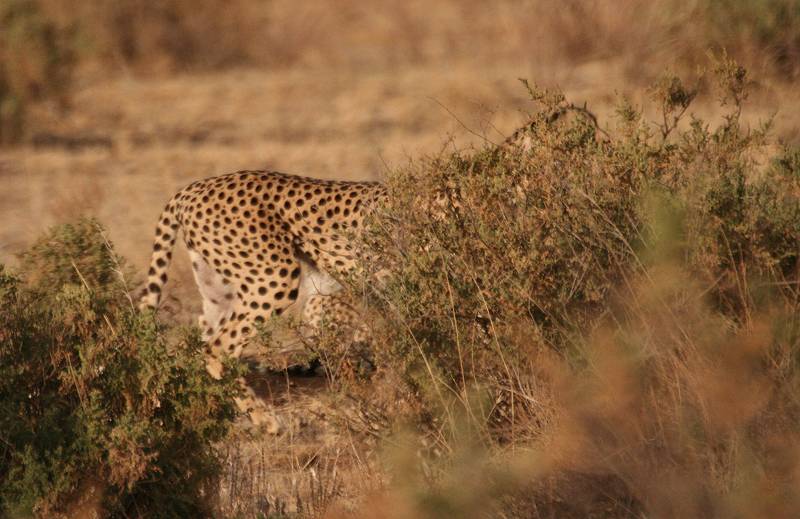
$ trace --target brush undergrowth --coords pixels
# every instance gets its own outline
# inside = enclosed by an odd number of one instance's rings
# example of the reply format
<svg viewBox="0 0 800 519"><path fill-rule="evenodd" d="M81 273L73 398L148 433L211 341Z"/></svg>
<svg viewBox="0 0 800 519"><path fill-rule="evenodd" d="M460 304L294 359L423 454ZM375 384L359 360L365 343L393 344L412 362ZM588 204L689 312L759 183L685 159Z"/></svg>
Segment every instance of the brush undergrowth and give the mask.
<svg viewBox="0 0 800 519"><path fill-rule="evenodd" d="M378 367L398 372L421 404L415 426L424 431L424 463L397 463L397 485L380 508L390 517L586 517L717 517L794 516L800 511L794 488L800 481L800 411L797 401L800 373L799 273L800 235L800 173L797 150L774 151L768 144L769 120L757 128L742 127L740 117L749 82L745 71L723 55L712 70L725 116L716 126L689 115L695 92L669 76L650 91L663 116L654 124L623 99L614 125L600 128L590 114L567 103L560 94L529 88L536 108L526 129L505 145L447 153L416 162L389 178L390 197L364 238L371 255L362 268L379 277L367 299L377 316L375 353Z"/></svg>
<svg viewBox="0 0 800 519"><path fill-rule="evenodd" d="M73 517L90 488L95 492L95 509L102 517L186 517L211 516L220 458L212 445L225 437L235 414L233 373L219 383L207 376L198 335L190 332L181 333L179 339L169 341L151 316L135 311L121 277L120 263L95 221L83 220L75 224L56 227L20 256L21 266L17 272L0 269L0 501L0 515L15 517Z"/></svg>

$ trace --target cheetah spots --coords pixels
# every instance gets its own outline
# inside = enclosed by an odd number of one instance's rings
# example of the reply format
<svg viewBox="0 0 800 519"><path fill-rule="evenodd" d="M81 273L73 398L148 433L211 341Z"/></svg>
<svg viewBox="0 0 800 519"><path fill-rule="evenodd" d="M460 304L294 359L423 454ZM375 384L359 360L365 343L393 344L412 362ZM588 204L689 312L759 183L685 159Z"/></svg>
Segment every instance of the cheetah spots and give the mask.
<svg viewBox="0 0 800 519"><path fill-rule="evenodd" d="M174 196L160 217L156 231L144 305L156 307L164 284L177 232L182 226L198 288L203 299L203 315L200 320L204 336L209 344L207 366L212 375L220 377L222 366L219 358L224 354L238 356L257 323L263 323L271 315L280 315L291 306L303 310L311 295L337 291L342 287L319 267L331 273L345 273L355 265L348 239L340 232L362 226L364 214L373 203L385 196L385 189L378 184L328 181L292 176L274 172L244 171L195 182ZM311 303L308 309L316 311L317 305Z"/></svg>

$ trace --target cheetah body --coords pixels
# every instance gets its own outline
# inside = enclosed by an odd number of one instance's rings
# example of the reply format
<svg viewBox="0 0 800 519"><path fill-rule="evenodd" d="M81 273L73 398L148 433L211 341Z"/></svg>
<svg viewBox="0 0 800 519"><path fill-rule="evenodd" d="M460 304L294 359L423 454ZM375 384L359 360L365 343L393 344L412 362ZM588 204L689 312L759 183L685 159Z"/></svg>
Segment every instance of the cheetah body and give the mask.
<svg viewBox="0 0 800 519"><path fill-rule="evenodd" d="M141 302L142 307L158 308L178 231L182 232L203 304L203 314L199 319L207 345L207 367L212 376L221 377L221 360L224 355L238 357L259 323L293 308L306 321L318 322L327 297L341 289L336 279L354 270L358 253L351 237L363 226L365 216L384 199L386 192L381 183L323 180L267 171L243 171L197 181L178 192L167 204L158 221L145 294ZM251 411L254 405L250 396L239 405ZM341 307L340 301L330 306Z"/></svg>

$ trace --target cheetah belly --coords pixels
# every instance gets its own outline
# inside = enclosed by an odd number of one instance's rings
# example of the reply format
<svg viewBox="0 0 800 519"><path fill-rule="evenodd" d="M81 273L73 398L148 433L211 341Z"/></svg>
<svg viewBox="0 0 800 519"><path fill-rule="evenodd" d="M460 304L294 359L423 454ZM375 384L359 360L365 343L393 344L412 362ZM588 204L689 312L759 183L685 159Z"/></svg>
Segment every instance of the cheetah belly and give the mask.
<svg viewBox="0 0 800 519"><path fill-rule="evenodd" d="M325 271L321 270L311 263L301 260L302 265L300 286L299 289L300 293L303 298L300 307L302 308L309 297L320 295L332 295L343 289L342 285Z"/></svg>

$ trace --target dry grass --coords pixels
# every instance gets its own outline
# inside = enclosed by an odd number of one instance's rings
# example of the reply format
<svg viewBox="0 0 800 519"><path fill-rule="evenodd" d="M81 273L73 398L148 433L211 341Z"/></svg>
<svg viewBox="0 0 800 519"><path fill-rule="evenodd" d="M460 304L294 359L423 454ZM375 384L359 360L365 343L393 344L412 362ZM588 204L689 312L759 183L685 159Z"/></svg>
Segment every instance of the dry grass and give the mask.
<svg viewBox="0 0 800 519"><path fill-rule="evenodd" d="M96 64L151 73L218 68L246 64L275 68L331 65L344 69L397 67L412 64L441 64L465 59L489 62L501 59L553 66L611 57L625 62L630 80L652 79L666 62L688 67L700 62L707 48L727 48L758 75L777 74L779 81L798 77L797 58L800 46L797 36L800 13L795 0L778 0L747 2L740 0L679 2L674 0L569 1L539 0L500 0L488 6L483 2L440 0L433 5L424 1L362 3L357 0L304 2L301 7L286 1L271 2L229 1L221 10L219 0L167 0L156 6L137 0L83 2L68 10L59 2L37 0L43 12L63 26L74 24L85 42L81 51L82 59Z"/></svg>
<svg viewBox="0 0 800 519"><path fill-rule="evenodd" d="M557 93L532 91L544 106L519 140L525 146L444 153L418 161L389 178L390 197L366 239L374 254L363 268L381 273L381 282L366 285L380 331L375 338L379 367L402 376L420 406L406 460L390 468L395 478L377 508L363 508L363 516L408 517L793 517L800 509L792 490L800 477L798 451L797 361L798 245L800 241L797 152L776 156L759 131L743 131L738 119L746 76L735 64L725 60L715 67L729 116L720 127L695 120L690 128L671 129L694 97L676 80L663 81L654 91L655 102L666 110L655 126L623 104L613 131L603 133L583 111L555 120L551 116L564 102Z"/></svg>
<svg viewBox="0 0 800 519"><path fill-rule="evenodd" d="M407 158L501 140L523 121L530 105L516 78L525 77L547 86L559 84L572 102L585 102L606 121L619 94L627 97L654 120L658 108L650 105L642 87L668 67L692 74L711 43L726 42L758 77L744 119L751 126L777 112L774 135L784 142L800 142L795 70L743 29L727 35L710 33L701 16L706 2L557 2L553 0L482 2L403 2L236 2L219 17L212 1L201 2L192 16L178 18L183 43L170 40L170 27L143 2L126 1L131 14L114 25L101 23L114 13L114 2L84 3L76 13L94 24L94 44L85 47L68 109L50 102L33 106L25 145L0 151L0 221L0 262L9 262L49 226L82 215L95 216L106 225L119 253L141 270L151 248L153 220L172 193L194 179L239 169L267 168L327 178L376 179L406 163ZM384 399L363 407L314 379L268 378L262 394L272 399L284 428L278 436L261 439L241 437L229 446L228 469L219 503L224 512L246 517L284 513L321 514L335 502L345 516L360 507L367 518L378 510L393 510L398 518L415 516L420 493L432 475L444 475L444 488L456 491L461 509L507 517L539 500L541 515L620 516L645 504L670 516L659 489L638 487L634 503L625 489L648 471L655 471L688 496L694 489L644 462L625 465L631 472L609 474L617 456L652 455L641 442L652 429L683 420L678 404L654 415L648 401L625 399L627 384L641 374L604 327L596 332L593 376L576 379L562 361L544 354L530 358L529 400L515 401L512 413L536 411L540 423L507 431L520 444L486 445L482 436L454 442L453 423L442 424L425 446L396 435L387 443L388 426L416 415L412 400L396 395L396 379L374 391ZM666 392L678 403L677 388L691 387L702 409L726 409L721 415L708 414L708 424L737 431L742 422L726 422L730 416L750 412L763 402L730 399L742 389L725 384L729 366L710 363L707 353L689 340L696 363L682 366L673 358L659 367L675 384ZM167 313L178 322L192 322L199 305L187 263L179 252L168 290ZM484 509L496 488L474 489L469 477L484 470L516 489L520 479L536 482L521 489L534 498L513 496L501 511ZM657 337L664 325L648 307L622 329ZM722 114L703 82L692 112L716 122ZM743 476L768 487L756 474L717 474L722 484ZM179 12L198 3L173 0L164 4ZM747 336L726 337L746 351L752 345ZM621 413L635 417L617 429L610 426ZM68 19L59 2L41 2ZM397 492L384 494L389 474L403 475L388 486ZM719 456L749 456L747 452L728 449ZM792 25L782 39L791 52ZM709 377L720 384L705 387L696 383ZM667 336L652 347L674 347ZM599 442L610 429L616 443ZM536 437L538 451L521 444ZM559 452L559 459L542 458L542 452ZM506 464L512 474L490 471ZM761 396L755 389L741 396Z"/></svg>
<svg viewBox="0 0 800 519"><path fill-rule="evenodd" d="M3 152L0 171L8 188L1 195L0 206L6 223L0 236L0 255L6 262L48 226L75 214L92 214L106 222L121 252L137 266L146 263L154 218L174 191L195 179L232 170L266 168L330 178L379 178L389 165L404 162L406 154L436 150L449 132L463 137L467 132L430 98L435 98L463 115L470 125L477 127L480 115L472 115L477 104L496 105L493 93L504 92L510 107L522 105L514 79L500 79L505 73L475 89L469 70L454 71L451 77L435 80L433 70L411 70L399 75L340 77L335 70L314 70L275 75L256 71L234 72L222 76L188 77L148 82L121 80L89 86L74 97L74 110L69 117L48 117L47 131L57 136L99 135L110 140L113 145L72 149L61 146L28 146ZM186 264L178 265L181 273L173 288L189 285L181 300L190 301L195 298ZM517 119L512 107L504 109L504 128L510 128Z"/></svg>
<svg viewBox="0 0 800 519"><path fill-rule="evenodd" d="M380 461L381 438L385 431L385 423L371 420L362 410L358 401L330 388L322 377L290 376L282 373L263 377L252 377L260 395L271 403L282 428L280 434L264 438L240 434L225 446L226 472L221 484L219 506L224 515L252 517L288 514L317 517L334 505L354 509L366 495L377 492L387 483Z"/></svg>

